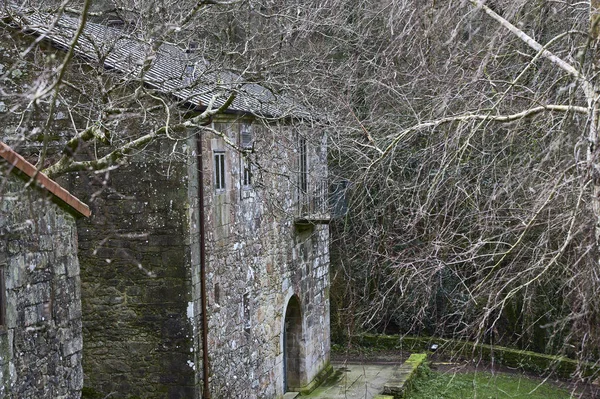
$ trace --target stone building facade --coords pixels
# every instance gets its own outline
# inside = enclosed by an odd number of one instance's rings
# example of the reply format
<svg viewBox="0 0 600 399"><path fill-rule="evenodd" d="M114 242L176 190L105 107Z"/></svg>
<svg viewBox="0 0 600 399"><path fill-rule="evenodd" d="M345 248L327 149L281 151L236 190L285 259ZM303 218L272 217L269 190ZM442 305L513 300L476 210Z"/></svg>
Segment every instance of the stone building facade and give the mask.
<svg viewBox="0 0 600 399"><path fill-rule="evenodd" d="M79 398L83 384L82 360L82 334L80 272L77 254L76 218L90 213L86 207L65 191L40 175L36 176L38 182L43 181L44 186L32 182L34 168L0 141L0 171L2 178L0 182L0 398L36 399ZM50 191L59 192L60 198Z"/></svg>
<svg viewBox="0 0 600 399"><path fill-rule="evenodd" d="M252 174L248 182L246 157L211 133L195 134L179 150L187 155L178 162L142 159L133 159L107 183L82 175L71 189L86 200L94 193L101 192L92 203L93 217L79 223L80 257L83 273L84 363L86 386L98 394L135 395L146 398L186 398L201 397L203 386L202 302L201 275L205 276L207 311L207 338L211 397L217 398L279 398L288 390L310 389L329 369L329 235L325 209L303 208L302 204L317 203L325 198L300 193L298 138L302 131L311 131L308 126L265 124L253 117L229 114L215 121L214 129L228 134L228 141L238 143L242 129L250 129L255 138L250 155ZM326 151L321 137L317 145L306 144L308 186L324 182ZM205 237L202 246L199 209L204 202ZM223 157L223 180L217 188L216 167ZM202 141L202 174L199 173L198 136ZM201 252L205 251L205 272L201 270ZM204 201L199 198L200 181L204 186Z"/></svg>
<svg viewBox="0 0 600 399"><path fill-rule="evenodd" d="M65 178L62 184L92 207L92 218L77 220L82 287L84 397L200 398L209 395L214 398L281 398L286 391L310 390L329 370L329 243L327 197L327 159L326 138L322 129L302 112L281 114L280 110L290 108L289 100L268 97L258 85L248 85L248 91L239 95L226 112L214 118L208 129L188 129L184 139L154 141L109 175L83 171ZM88 22L76 53L81 56L66 75L80 84L76 93L65 87L55 113L70 116L64 120L56 119L52 128L58 141L68 136L72 125L86 126L86 119L78 120L77 108L66 108L70 97L90 115L93 107L83 102L99 94L93 92L94 79L87 78L93 59L86 53L86 41L118 36L118 31ZM61 35L43 29L42 18L31 14L18 22L34 21L27 31L33 38L21 35L13 24L2 32L9 42L22 44L9 47L0 62L6 66L21 48L28 48L37 33L44 33L43 54L61 53L51 45L69 43L69 19L61 19ZM145 76L167 76L169 84L186 73L187 66L173 72L173 59L183 59L186 52L169 45ZM129 119L121 131L142 133L154 127L147 120L160 118L160 112ZM15 92L28 85L29 69L37 67L35 57L19 66L20 75L13 79ZM111 70L119 70L121 58L131 60L125 40L123 45L108 48L120 53L105 56ZM171 121L183 121L204 110L187 106L169 116ZM24 151L36 147L36 142L24 142L18 131L4 130L4 139L17 141ZM18 125L9 115L0 113L5 126ZM193 104L205 104L209 101L199 95ZM181 98L194 98L194 93L182 91ZM161 80L150 83L161 92ZM6 100L4 110L17 107ZM180 94L169 89L170 98Z"/></svg>
<svg viewBox="0 0 600 399"><path fill-rule="evenodd" d="M280 397L286 391L308 389L329 366L329 252L329 232L323 218L328 216L323 197L314 188L324 184L326 175L326 149L322 133L315 134L309 125L266 125L247 117L220 119L214 123L216 131L226 132L230 141L239 142L245 133L254 137L250 166L254 169L250 181L245 180L248 164L247 158L235 151L229 150L222 139L203 134L204 183L207 233L205 243L207 257L208 345L214 397ZM191 200L189 218L192 229L192 253L202 250L195 229L200 201L196 199L196 184L190 184L188 196ZM220 188L215 175L219 154L224 154L225 174L224 188ZM201 331L198 321L200 291L194 283L193 300L195 331ZM195 163L189 170L190 182L198 182ZM199 269L198 256L192 256L192 270ZM306 179L305 193L301 187L301 179Z"/></svg>

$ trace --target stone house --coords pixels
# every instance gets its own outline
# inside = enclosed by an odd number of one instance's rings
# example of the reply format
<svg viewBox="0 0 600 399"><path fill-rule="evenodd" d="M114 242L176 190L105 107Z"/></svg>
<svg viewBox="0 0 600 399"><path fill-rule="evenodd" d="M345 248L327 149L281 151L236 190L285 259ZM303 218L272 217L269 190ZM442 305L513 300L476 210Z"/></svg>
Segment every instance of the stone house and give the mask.
<svg viewBox="0 0 600 399"><path fill-rule="evenodd" d="M87 170L64 178L63 185L92 206L92 218L78 220L79 258L81 265L82 293L84 396L120 398L281 398L286 391L311 390L329 371L329 250L326 134L304 109L288 99L226 71L211 71L202 58L168 43L160 45L140 84L164 94L165 99L179 103L178 112L171 111L170 120L185 121L205 111L212 104L215 109L225 103L227 96L215 96L216 92L236 91L238 95L226 111L209 119L207 127L187 127L184 136L156 140L131 157L107 178ZM52 131L60 142L68 125L78 124L77 108L68 108L68 99L76 96L79 105L91 72L104 73L102 80L140 72L148 46L117 29L88 21L75 52L79 57L67 74L80 82L79 95L66 86L55 115L73 115L63 124L57 119ZM17 49L29 47L35 38L45 38L37 44L42 54L57 54L72 41L78 20L63 16L53 28L48 27L49 16L32 13L12 17L2 33ZM35 155L36 142L20 137L16 131L4 131L4 138ZM123 132L143 132L156 127L134 116L122 124ZM13 79L15 92L26 86L28 65L22 64L23 76ZM0 62L6 64L19 53L11 47ZM7 99L5 109L17 108ZM36 68L34 56L29 67Z"/></svg>
<svg viewBox="0 0 600 399"><path fill-rule="evenodd" d="M81 359L82 355L82 331L79 263L77 257L76 217L89 216L89 209L55 182L36 172L36 168L0 141L0 172L2 176L0 183L0 397L20 399L32 398L72 398L79 397L83 382Z"/></svg>

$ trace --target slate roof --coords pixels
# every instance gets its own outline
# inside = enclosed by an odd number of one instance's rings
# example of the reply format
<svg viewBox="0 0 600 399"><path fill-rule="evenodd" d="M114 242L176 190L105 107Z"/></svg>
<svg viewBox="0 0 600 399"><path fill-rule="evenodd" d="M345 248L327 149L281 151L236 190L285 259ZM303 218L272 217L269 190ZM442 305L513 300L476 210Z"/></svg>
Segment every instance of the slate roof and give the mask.
<svg viewBox="0 0 600 399"><path fill-rule="evenodd" d="M173 44L167 43L161 44L156 54L152 54L151 45L120 29L95 23L87 22L74 50L78 56L98 62L103 59L105 68L116 70L124 74L126 78L143 79L144 83L176 98L185 103L192 104L204 109L215 95L218 95L212 108L217 108L224 103L233 89L239 93L227 111L235 111L268 118L284 118L289 117L310 119L310 115L306 109L285 96L276 94L261 85L246 81L239 75L228 71L218 70L212 65L197 54L190 54ZM40 36L50 41L57 47L68 48L79 25L79 19L64 15L56 22L53 15L34 12L21 12L13 8L14 14L10 16L11 22L24 31ZM142 70L145 60L149 57L153 57L150 68L142 75ZM4 13L7 18L6 10L0 10L0 14Z"/></svg>

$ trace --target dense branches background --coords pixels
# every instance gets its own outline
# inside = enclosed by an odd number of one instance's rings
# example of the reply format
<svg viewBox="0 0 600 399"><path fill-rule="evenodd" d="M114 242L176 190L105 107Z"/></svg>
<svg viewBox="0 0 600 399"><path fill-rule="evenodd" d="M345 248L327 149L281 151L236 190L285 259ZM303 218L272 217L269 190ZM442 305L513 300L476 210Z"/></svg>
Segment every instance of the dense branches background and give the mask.
<svg viewBox="0 0 600 399"><path fill-rule="evenodd" d="M591 200L591 180L585 158L588 115L573 112L543 113L506 123L470 118L474 114L485 116L508 115L545 104L587 105L578 84L470 3L452 2L422 7L407 2L383 4L370 15L363 13L355 25L357 42L351 64L356 77L340 80L347 98L337 106L338 118L345 120L345 129L332 134L332 156L337 172L353 181L350 211L345 221L334 224L334 297L340 339L363 329L464 338L588 358L597 357L598 287L598 257ZM549 49L591 75L586 58L595 57L586 47L588 4L540 1L536 2L487 2L490 7Z"/></svg>
<svg viewBox="0 0 600 399"><path fill-rule="evenodd" d="M93 3L91 19L119 18L125 29L152 43L166 41L197 49L215 66L230 69L279 93L288 93L304 104L329 131L330 179L349 181L348 214L332 223L332 318L335 339L341 342L364 330L453 337L509 345L597 361L600 341L600 257L593 200L596 151L588 136L596 103L585 96L580 82L537 52L470 1L403 0L239 1L229 2L105 0ZM493 0L484 4L595 82L596 43L590 36L590 3L571 0ZM42 5L76 15L82 4L67 2ZM541 107L525 116L500 118Z"/></svg>

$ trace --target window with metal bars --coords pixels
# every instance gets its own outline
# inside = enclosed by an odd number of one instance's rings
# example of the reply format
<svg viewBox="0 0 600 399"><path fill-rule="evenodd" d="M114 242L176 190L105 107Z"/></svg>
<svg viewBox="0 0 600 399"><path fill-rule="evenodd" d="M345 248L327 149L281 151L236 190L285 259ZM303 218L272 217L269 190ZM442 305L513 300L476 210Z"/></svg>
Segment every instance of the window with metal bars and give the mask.
<svg viewBox="0 0 600 399"><path fill-rule="evenodd" d="M214 151L214 184L215 190L219 191L221 190L225 190L225 151Z"/></svg>
<svg viewBox="0 0 600 399"><path fill-rule="evenodd" d="M5 283L5 272L6 264L0 264L0 332L6 331L6 309L7 305Z"/></svg>
<svg viewBox="0 0 600 399"><path fill-rule="evenodd" d="M251 164L248 159L243 159L243 169L242 182L243 188L250 188L252 184L252 169Z"/></svg>
<svg viewBox="0 0 600 399"><path fill-rule="evenodd" d="M244 326L244 330L247 335L249 335L251 330L250 306L250 296L248 292L243 295L242 302L243 322Z"/></svg>
<svg viewBox="0 0 600 399"><path fill-rule="evenodd" d="M302 193L306 193L308 190L308 170L307 147L306 138L301 135L299 137L299 154L300 160L299 170L299 186Z"/></svg>

